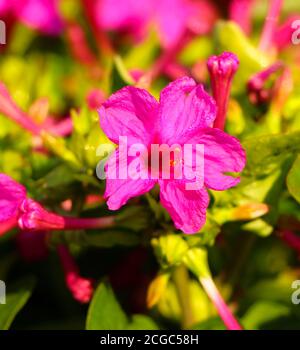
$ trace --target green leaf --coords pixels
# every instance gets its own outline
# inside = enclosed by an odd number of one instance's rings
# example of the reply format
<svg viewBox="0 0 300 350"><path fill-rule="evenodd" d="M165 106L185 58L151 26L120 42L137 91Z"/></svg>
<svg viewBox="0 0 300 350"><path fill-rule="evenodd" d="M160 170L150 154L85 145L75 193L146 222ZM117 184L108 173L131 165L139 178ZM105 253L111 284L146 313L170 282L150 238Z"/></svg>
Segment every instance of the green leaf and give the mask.
<svg viewBox="0 0 300 350"><path fill-rule="evenodd" d="M243 172L244 175L257 175L262 176L271 173L281 160L286 158L291 155L300 151L300 131L277 135L268 135L249 139L244 142L243 146L246 151L247 157L247 162L245 170Z"/></svg>
<svg viewBox="0 0 300 350"><path fill-rule="evenodd" d="M267 301L258 301L248 309L246 313L242 319L242 323L246 329L261 329L263 325L267 323L282 317L288 316L290 313L290 308L287 306L279 303Z"/></svg>
<svg viewBox="0 0 300 350"><path fill-rule="evenodd" d="M158 48L159 48L159 44L156 31L154 30L149 30L149 34L147 38L131 47L131 48L128 52L124 58L124 63L128 69L140 69L145 70L151 65L157 54Z"/></svg>
<svg viewBox="0 0 300 350"><path fill-rule="evenodd" d="M192 330L226 330L226 328L222 320L218 317L212 317L193 326Z"/></svg>
<svg viewBox="0 0 300 350"><path fill-rule="evenodd" d="M30 297L34 288L36 282L33 276L24 278L13 285L8 287L6 298L6 304L0 305L0 329L5 330L9 329L14 319L18 313L24 306Z"/></svg>
<svg viewBox="0 0 300 350"><path fill-rule="evenodd" d="M89 308L86 323L86 330L125 330L128 324L128 320L126 315L122 309L114 294L113 290L108 282L102 282L98 287L93 298Z"/></svg>
<svg viewBox="0 0 300 350"><path fill-rule="evenodd" d="M45 132L42 133L42 137L44 144L44 146L48 148L55 155L60 158L73 167L77 168L81 168L81 165L76 156L67 148L66 141L64 138L60 137L56 137L49 134Z"/></svg>
<svg viewBox="0 0 300 350"><path fill-rule="evenodd" d="M149 317L145 315L137 314L132 316L132 321L127 328L127 330L158 330L159 328L155 322Z"/></svg>
<svg viewBox="0 0 300 350"><path fill-rule="evenodd" d="M99 247L104 248L110 248L116 246L127 246L129 247L138 245L141 242L140 237L133 233L129 232L114 231L110 230L112 231L106 231L102 233L92 234L86 234L85 239L86 243L91 246Z"/></svg>
<svg viewBox="0 0 300 350"><path fill-rule="evenodd" d="M71 116L73 123L74 131L82 135L85 135L90 131L92 123L93 120L91 114L93 113L85 106L83 107L82 107L80 111L75 110L71 110Z"/></svg>
<svg viewBox="0 0 300 350"><path fill-rule="evenodd" d="M287 186L290 193L300 204L300 156L298 156L294 162L288 174L287 179Z"/></svg>
<svg viewBox="0 0 300 350"><path fill-rule="evenodd" d="M125 207L121 212L117 214L116 218L116 222L119 227L130 229L128 230L139 231L149 228L152 219L150 214L148 208L141 206L136 205L136 206L132 205L132 206Z"/></svg>
<svg viewBox="0 0 300 350"><path fill-rule="evenodd" d="M240 66L238 71L234 80L234 85L239 88L244 89L249 78L255 73L261 70L270 63L269 62L268 58L254 46L236 23L229 21L221 21L216 25L215 36L215 47L219 52L228 51L235 53L238 57L240 62Z"/></svg>
<svg viewBox="0 0 300 350"><path fill-rule="evenodd" d="M202 37L197 37L190 42L180 54L179 58L182 63L187 66L195 64L197 61L202 60L206 60L209 55L211 55L212 51L213 51L212 42L208 37L200 36Z"/></svg>
<svg viewBox="0 0 300 350"><path fill-rule="evenodd" d="M119 55L115 55L114 58L114 62L118 73L125 83L129 85L133 85L134 84L134 80L130 74L125 66L124 62L120 56Z"/></svg>
<svg viewBox="0 0 300 350"><path fill-rule="evenodd" d="M41 178L37 181L37 185L42 187L44 189L54 189L61 186L65 186L70 184L75 181L74 180L74 172L68 165L64 164L60 164L46 175L42 178Z"/></svg>
<svg viewBox="0 0 300 350"><path fill-rule="evenodd" d="M8 273L11 269L14 264L18 258L17 254L6 254L1 257L0 264L0 280L5 280Z"/></svg>

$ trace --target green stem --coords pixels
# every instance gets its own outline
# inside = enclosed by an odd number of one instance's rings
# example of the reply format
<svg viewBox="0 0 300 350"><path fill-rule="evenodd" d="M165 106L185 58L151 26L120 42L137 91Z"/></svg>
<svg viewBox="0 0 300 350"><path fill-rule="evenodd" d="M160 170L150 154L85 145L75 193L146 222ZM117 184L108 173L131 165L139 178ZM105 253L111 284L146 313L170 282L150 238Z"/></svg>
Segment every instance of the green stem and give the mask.
<svg viewBox="0 0 300 350"><path fill-rule="evenodd" d="M173 280L175 284L180 305L182 309L182 328L187 329L194 323L194 319L190 302L189 278L188 270L184 265L180 265L180 266L176 268L173 274Z"/></svg>

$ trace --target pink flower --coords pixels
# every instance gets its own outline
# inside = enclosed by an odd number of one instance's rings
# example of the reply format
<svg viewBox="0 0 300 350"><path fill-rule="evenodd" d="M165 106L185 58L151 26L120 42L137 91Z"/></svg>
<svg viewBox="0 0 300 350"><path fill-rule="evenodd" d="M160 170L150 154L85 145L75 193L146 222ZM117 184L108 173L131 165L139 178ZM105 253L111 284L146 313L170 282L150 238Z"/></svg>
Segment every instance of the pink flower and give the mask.
<svg viewBox="0 0 300 350"><path fill-rule="evenodd" d="M0 0L0 16L12 15L18 20L30 27L38 30L46 34L53 35L60 33L63 27L61 18L58 12L57 5L59 0L9 0L11 1L4 0Z"/></svg>
<svg viewBox="0 0 300 350"><path fill-rule="evenodd" d="M154 180L150 175L146 178L132 177L123 179L119 178L112 178L111 171L117 169L119 173L125 170L136 161L137 156L128 157L124 160L119 149L115 151L114 155L108 160L106 172L107 179L105 195L108 206L111 210L117 210L131 198L149 192L157 182L160 187L160 196L161 204L167 209L177 228L187 233L193 233L198 232L205 222L209 198L206 188L216 190L224 190L236 185L240 179L224 174L228 172L240 172L245 166L245 153L237 139L220 130L211 127L216 117L216 103L205 91L202 85L197 85L193 79L185 77L173 82L163 89L158 102L145 90L129 86L122 89L111 96L102 106L99 111L101 127L112 142L119 144L119 136L126 136L128 140L128 147L134 144L141 144L149 150L152 144L166 144L170 146L177 144L181 146L188 144L195 146L197 144L204 145L204 187L193 190L185 188L190 181L186 175L181 179L174 178L166 179L161 176ZM142 172L151 172L146 164ZM195 167L193 162L190 167ZM173 164L171 159L169 166ZM136 169L137 173L142 169Z"/></svg>
<svg viewBox="0 0 300 350"><path fill-rule="evenodd" d="M237 70L239 66L239 61L236 55L230 52L224 52L218 56L212 56L208 59L207 64L210 76L212 88L213 96L217 104L217 115L213 126L223 130L225 126L226 117L228 106L232 81Z"/></svg>
<svg viewBox="0 0 300 350"><path fill-rule="evenodd" d="M21 185L12 179L8 176L4 174L0 174L0 235L5 232L9 229L16 225L19 214L19 209L21 204L26 197L26 189Z"/></svg>
<svg viewBox="0 0 300 350"><path fill-rule="evenodd" d="M272 88L267 88L266 86L268 81L270 77L276 73L283 71L285 67L281 61L278 61L270 66L255 74L251 77L247 84L247 88L250 101L254 104L258 104L267 102L271 98L272 94Z"/></svg>
<svg viewBox="0 0 300 350"><path fill-rule="evenodd" d="M154 23L157 27L161 42L164 47L172 47L180 40L187 30L194 32L196 34L203 34L208 32L211 28L213 23L217 17L215 9L208 1L204 0L199 1L187 0L145 0L141 1L131 0L98 0L95 5L96 22L100 28L107 30L114 30L131 34L137 40L142 39L148 29L150 24Z"/></svg>

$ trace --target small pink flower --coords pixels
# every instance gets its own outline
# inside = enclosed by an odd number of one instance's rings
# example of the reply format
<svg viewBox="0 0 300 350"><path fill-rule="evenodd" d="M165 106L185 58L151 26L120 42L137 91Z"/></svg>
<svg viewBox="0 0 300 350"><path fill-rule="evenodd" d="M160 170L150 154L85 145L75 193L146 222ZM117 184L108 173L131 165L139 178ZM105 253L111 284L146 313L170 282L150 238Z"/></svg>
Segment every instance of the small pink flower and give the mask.
<svg viewBox="0 0 300 350"><path fill-rule="evenodd" d="M247 84L247 88L250 101L254 104L258 104L267 102L271 98L272 94L272 88L267 88L266 86L268 81L270 77L276 73L284 71L285 66L280 60L270 66L255 74L251 77Z"/></svg>
<svg viewBox="0 0 300 350"><path fill-rule="evenodd" d="M62 20L58 12L58 0L9 0L11 1L4 0L0 0L0 16L12 15L18 20L30 27L38 30L46 34L53 35L59 34L63 28Z"/></svg>
<svg viewBox="0 0 300 350"><path fill-rule="evenodd" d="M107 177L105 197L108 199L107 203L110 210L117 210L131 198L149 192L157 182L160 187L160 199L163 206L167 209L177 228L187 233L195 233L204 225L206 218L206 212L209 202L209 198L206 188L216 190L224 190L236 185L240 180L224 173L229 172L240 172L245 166L245 153L237 139L225 133L221 130L211 127L216 117L216 103L205 91L202 85L197 85L193 79L185 77L173 82L163 89L158 102L145 90L130 86L124 88L112 95L102 106L99 111L101 127L112 142L119 144L119 136L126 136L128 141L128 147L134 144L141 144L148 148L153 144L181 145L188 144L204 144L204 186L197 190L187 190L185 185L189 182L188 178L178 179L154 179L150 176L146 179L139 178L113 179L110 175L110 169L116 169L120 172L125 164L131 164L138 157L130 157L118 161L119 150L114 151L117 157L111 157L107 164Z"/></svg>
<svg viewBox="0 0 300 350"><path fill-rule="evenodd" d="M138 40L144 37L150 25L154 23L157 28L161 42L164 47L172 47L180 40L187 30L197 34L203 34L209 31L217 17L215 8L206 0L197 1L189 0L145 0L141 1L131 0L98 0L95 4L96 21L99 27L106 30L113 30L128 33Z"/></svg>

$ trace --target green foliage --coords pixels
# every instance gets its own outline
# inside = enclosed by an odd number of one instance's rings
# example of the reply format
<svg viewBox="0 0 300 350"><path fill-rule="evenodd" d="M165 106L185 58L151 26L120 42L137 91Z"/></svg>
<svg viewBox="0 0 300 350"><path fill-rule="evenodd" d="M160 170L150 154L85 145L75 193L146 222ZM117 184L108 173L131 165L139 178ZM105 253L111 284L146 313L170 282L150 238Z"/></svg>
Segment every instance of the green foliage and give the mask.
<svg viewBox="0 0 300 350"><path fill-rule="evenodd" d="M243 317L242 322L245 328L251 330L249 329L255 330L259 329L263 329L264 325L277 319L283 317L290 315L290 309L286 306L279 303L264 301L259 301L252 305Z"/></svg>
<svg viewBox="0 0 300 350"><path fill-rule="evenodd" d="M128 319L121 307L115 296L111 287L107 282L102 282L98 287L89 308L86 324L86 328L89 330L120 330L125 329L128 323Z"/></svg>
<svg viewBox="0 0 300 350"><path fill-rule="evenodd" d="M236 88L243 88L245 89L247 81L248 81L252 74L256 73L269 64L269 60L253 45L242 31L238 25L233 22L220 21L215 28L215 46L216 50L220 53L224 51L228 51L237 54L240 62L240 67L234 81Z"/></svg>
<svg viewBox="0 0 300 350"><path fill-rule="evenodd" d="M25 277L17 282L9 286L7 290L6 300L6 304L0 305L1 309L0 318L0 329L5 330L9 329L14 319L27 302L31 295L33 291L35 284L35 278L31 277Z"/></svg>
<svg viewBox="0 0 300 350"><path fill-rule="evenodd" d="M149 330L154 330L158 329L157 326L151 318L144 315L133 315L131 319L128 318L122 309L110 285L106 282L101 282L96 291L93 299L90 305L87 317L86 329L89 330L142 330L140 329Z"/></svg>
<svg viewBox="0 0 300 350"><path fill-rule="evenodd" d="M300 157L298 156L294 162L288 174L287 179L287 187L291 195L299 202L300 202Z"/></svg>

